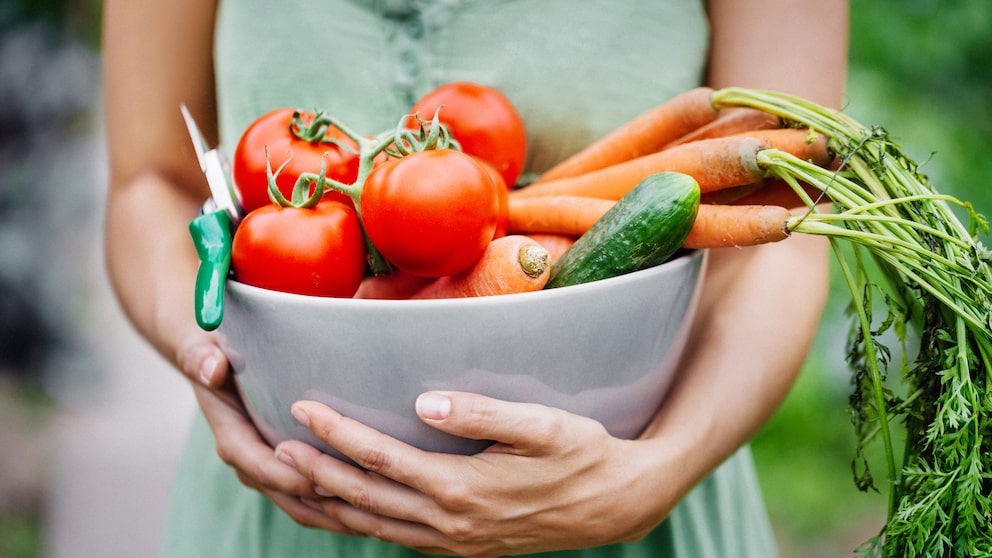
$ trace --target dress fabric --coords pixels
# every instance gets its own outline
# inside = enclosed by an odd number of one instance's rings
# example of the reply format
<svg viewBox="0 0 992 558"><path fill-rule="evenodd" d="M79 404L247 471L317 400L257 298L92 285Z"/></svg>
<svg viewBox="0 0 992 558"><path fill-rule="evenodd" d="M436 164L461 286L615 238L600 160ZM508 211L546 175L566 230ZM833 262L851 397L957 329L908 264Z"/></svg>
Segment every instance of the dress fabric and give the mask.
<svg viewBox="0 0 992 558"><path fill-rule="evenodd" d="M373 134L394 127L417 98L441 83L465 80L496 86L508 96L526 122L528 142L527 173L538 173L647 109L702 82L709 32L702 3L696 0L344 0L302 1L225 0L220 3L216 29L215 67L222 144L229 154L241 133L256 116L284 106L327 110L361 133ZM266 558L270 557L373 558L413 557L421 554L396 545L300 527L260 493L243 486L215 453L214 439L201 416L194 421L173 488L162 554L166 558ZM745 446L691 491L660 526L641 541L589 549L535 554L548 557L624 558L705 557L773 558L777 553L749 451Z"/></svg>

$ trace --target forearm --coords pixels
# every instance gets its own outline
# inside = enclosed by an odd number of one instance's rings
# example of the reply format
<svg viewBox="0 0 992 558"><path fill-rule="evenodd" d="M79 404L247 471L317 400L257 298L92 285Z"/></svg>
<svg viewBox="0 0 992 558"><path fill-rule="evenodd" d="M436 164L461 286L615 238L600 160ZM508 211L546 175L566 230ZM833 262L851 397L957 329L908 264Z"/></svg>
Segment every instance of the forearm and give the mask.
<svg viewBox="0 0 992 558"><path fill-rule="evenodd" d="M201 0L179 0L169 3L134 0L108 0L104 7L103 41L106 119L110 169L110 184L105 225L107 264L113 286L125 312L142 335L169 361L176 363L178 346L196 330L193 296L197 259L187 226L208 194L207 188L181 117L180 104L186 104L209 138L217 137L213 105L212 44L215 3Z"/></svg>
<svg viewBox="0 0 992 558"><path fill-rule="evenodd" d="M126 184L118 186L119 192L108 201L105 237L108 271L121 306L138 331L169 361L175 363L180 344L196 327L193 302L195 276L198 263L192 241L187 231L187 225L197 214L198 204L184 189L176 187L171 178L155 173L144 173L136 176ZM154 206L150 206L149 200L155 200Z"/></svg>
<svg viewBox="0 0 992 558"><path fill-rule="evenodd" d="M692 486L753 436L785 398L805 358L813 339L826 298L828 282L827 244L819 238L796 237L760 248L716 250L712 252L699 312L679 377L665 403L642 437L653 442L683 448L679 453L695 463L682 463L686 487Z"/></svg>

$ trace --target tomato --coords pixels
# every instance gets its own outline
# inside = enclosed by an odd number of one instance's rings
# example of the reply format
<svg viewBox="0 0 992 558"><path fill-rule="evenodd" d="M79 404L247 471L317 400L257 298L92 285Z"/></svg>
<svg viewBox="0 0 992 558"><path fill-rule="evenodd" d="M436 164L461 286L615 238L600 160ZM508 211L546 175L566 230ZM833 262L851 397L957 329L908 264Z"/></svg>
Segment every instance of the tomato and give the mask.
<svg viewBox="0 0 992 558"><path fill-rule="evenodd" d="M366 266L366 253L363 234L358 215L352 206L335 199L325 199L312 208L283 207L273 204L266 205L247 214L236 230L232 246L231 263L235 278L240 282L267 289L313 296L352 297L360 285Z"/></svg>
<svg viewBox="0 0 992 558"><path fill-rule="evenodd" d="M498 213L496 230L494 234L494 238L505 236L508 232L509 226L509 192L503 185L502 179L498 182L493 182L497 185L498 197Z"/></svg>
<svg viewBox="0 0 992 558"><path fill-rule="evenodd" d="M370 173L364 185L360 202L365 230L371 241L386 259L396 267L414 275L436 277L450 275L465 269L477 260L493 238L498 221L499 199L495 184L483 166L471 156L456 150L440 149L418 152L381 164Z"/></svg>
<svg viewBox="0 0 992 558"><path fill-rule="evenodd" d="M273 173L288 161L276 178L277 187L288 199L299 175L304 172L320 174L322 157L326 165L326 176L351 185L356 180L359 163L358 155L330 143L308 142L294 136L290 130L294 108L280 108L265 114L254 121L243 133L234 151L231 173L240 195L242 206L246 212L270 204L266 171L266 150ZM327 135L357 149L352 141L335 127L330 126ZM309 123L315 115L305 112L300 112L304 123Z"/></svg>
<svg viewBox="0 0 992 558"><path fill-rule="evenodd" d="M494 234L494 238L505 236L509 228L509 191L502 177L492 165L480 159L477 159L484 168L491 179L494 183L498 194L498 207L497 226Z"/></svg>
<svg viewBox="0 0 992 558"><path fill-rule="evenodd" d="M514 186L520 177L526 160L527 148L526 130L522 119L514 106L502 92L492 87L470 82L453 82L434 89L415 103L411 112L417 113L422 120L431 120L440 105L439 118L449 129L465 153L477 156L493 165L501 175L508 188Z"/></svg>

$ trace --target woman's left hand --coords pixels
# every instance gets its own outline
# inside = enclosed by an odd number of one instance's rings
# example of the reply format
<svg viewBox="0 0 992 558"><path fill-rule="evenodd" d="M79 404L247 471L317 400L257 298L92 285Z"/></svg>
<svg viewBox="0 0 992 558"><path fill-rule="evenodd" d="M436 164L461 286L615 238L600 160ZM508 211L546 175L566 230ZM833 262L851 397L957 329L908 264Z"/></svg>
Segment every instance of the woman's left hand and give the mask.
<svg viewBox="0 0 992 558"><path fill-rule="evenodd" d="M497 441L485 451L471 456L424 452L343 416L319 403L304 400L294 405L292 413L320 439L363 467L364 471L301 442L287 441L276 447L276 455L313 481L322 496L306 502L356 532L426 552L479 556L495 556L594 546L642 538L666 516L682 493L674 460L664 444L616 439L594 420L540 405L506 402L468 393L432 392L420 396L415 407L422 420L439 430L462 437ZM650 471L664 471L665 483Z"/></svg>

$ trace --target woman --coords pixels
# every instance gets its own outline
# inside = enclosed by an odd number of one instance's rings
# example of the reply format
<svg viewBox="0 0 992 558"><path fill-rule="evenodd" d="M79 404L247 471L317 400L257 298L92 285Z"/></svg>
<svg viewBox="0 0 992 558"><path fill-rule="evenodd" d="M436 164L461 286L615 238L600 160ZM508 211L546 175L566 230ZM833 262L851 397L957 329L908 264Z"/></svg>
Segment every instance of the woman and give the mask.
<svg viewBox="0 0 992 558"><path fill-rule="evenodd" d="M528 172L540 172L640 112L698 84L786 90L829 106L840 106L846 67L847 5L844 1L734 0L649 2L341 0L316 3L182 0L170 3L109 0L105 8L105 79L111 182L106 226L108 266L121 303L137 329L190 380L201 410L176 486L165 552L169 556L408 556L416 549L429 553L489 556L583 548L567 556L770 556L775 550L745 444L783 400L807 352L826 296L826 248L820 239L794 238L774 246L713 251L690 347L670 397L638 441L612 439L595 422L551 408L496 401L471 394L426 394L417 401L418 414L432 426L455 434L491 438L508 444L513 451L467 456L432 455L412 460L410 448L383 438L319 405L294 407L295 415L332 446L358 457L380 474L365 474L297 442L269 448L248 420L229 382L227 361L212 336L195 326L192 298L197 261L186 227L208 194L177 107L184 102L209 136L231 147L252 118L280 105L328 109L359 130L384 130L422 93L446 81L469 80L499 87L517 106L528 125Z"/></svg>

